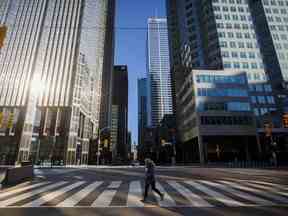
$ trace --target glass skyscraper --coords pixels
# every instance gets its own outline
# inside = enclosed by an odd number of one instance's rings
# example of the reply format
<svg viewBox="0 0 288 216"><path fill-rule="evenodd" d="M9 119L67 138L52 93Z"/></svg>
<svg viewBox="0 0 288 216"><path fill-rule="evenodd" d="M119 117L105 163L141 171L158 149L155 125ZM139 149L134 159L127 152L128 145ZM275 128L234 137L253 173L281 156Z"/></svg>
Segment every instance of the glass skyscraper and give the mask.
<svg viewBox="0 0 288 216"><path fill-rule="evenodd" d="M39 0L3 0L0 4L0 24L7 26L8 31L4 46L0 55L0 111L1 115L0 130L0 152L3 157L2 160L7 163L12 163L16 160L56 160L68 164L87 164L90 139L97 136L97 129L99 125L99 119L104 52L105 30L108 13L114 13L114 11L108 11L109 0L63 0L59 1Z"/></svg>
<svg viewBox="0 0 288 216"><path fill-rule="evenodd" d="M166 18L148 18L148 27L147 50L147 65L148 99L147 107L148 115L148 125L154 127L158 125L166 113L167 114L172 114L172 105L171 82L170 69L169 54L168 37L167 22Z"/></svg>

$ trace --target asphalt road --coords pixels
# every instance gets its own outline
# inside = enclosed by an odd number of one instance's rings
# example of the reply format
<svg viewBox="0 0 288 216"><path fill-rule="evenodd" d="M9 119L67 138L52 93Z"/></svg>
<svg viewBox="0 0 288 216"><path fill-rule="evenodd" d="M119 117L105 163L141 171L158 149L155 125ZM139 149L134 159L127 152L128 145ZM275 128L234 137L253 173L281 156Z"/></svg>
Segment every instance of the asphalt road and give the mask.
<svg viewBox="0 0 288 216"><path fill-rule="evenodd" d="M0 191L0 216L61 215L81 215L85 216L96 215L161 215L165 216L184 215L226 215L230 216L248 215L255 216L276 215L287 216L288 208L288 170L282 169L273 170L257 169L206 168L196 167L157 167L157 184L160 190L166 194L162 202L155 194L151 192L147 203L141 202L144 185L144 171L142 167L136 168L115 168L111 168L51 169L35 169L35 180L12 187L4 188Z"/></svg>

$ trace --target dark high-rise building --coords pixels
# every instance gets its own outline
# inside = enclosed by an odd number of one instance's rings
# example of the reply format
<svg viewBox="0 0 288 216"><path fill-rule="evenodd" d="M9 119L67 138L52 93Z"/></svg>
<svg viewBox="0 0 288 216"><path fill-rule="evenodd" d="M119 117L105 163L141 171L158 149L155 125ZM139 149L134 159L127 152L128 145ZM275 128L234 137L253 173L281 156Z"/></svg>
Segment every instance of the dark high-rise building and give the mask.
<svg viewBox="0 0 288 216"><path fill-rule="evenodd" d="M210 160L233 159L233 158L250 159L254 156L265 155L267 147L265 141L265 134L264 125L268 123L273 124L273 137L277 137L279 149L288 152L287 140L281 139L286 136L288 131L284 128L280 118L283 114L282 98L286 98L285 82L287 67L285 46L288 45L286 39L288 30L285 26L285 12L288 8L286 1L270 1L266 0L252 1L236 0L231 1L213 0L167 0L167 9L171 66L172 85L179 139L183 146L183 152L188 154L188 160L196 158L203 162ZM237 142L233 141L237 137Z"/></svg>
<svg viewBox="0 0 288 216"><path fill-rule="evenodd" d="M100 128L102 129L106 127L109 128L111 123L111 117L112 95L113 73L114 60L115 36L114 26L115 20L115 13L116 1L114 0L109 0L108 6L108 10L111 12L107 14L106 29L105 41L104 50L104 59L103 66L102 85L101 96L100 119Z"/></svg>
<svg viewBox="0 0 288 216"><path fill-rule="evenodd" d="M126 65L118 65L114 67L113 78L113 92L112 97L111 132L112 156L113 160L117 159L127 160L128 154L128 148L127 144L128 140L128 86L128 69Z"/></svg>
<svg viewBox="0 0 288 216"><path fill-rule="evenodd" d="M107 19L112 13L108 0L63 0L59 1L39 0L1 0L0 7L0 24L7 27L7 35L4 45L1 49L0 62L0 153L4 162L12 164L17 160L47 160L62 161L66 164L87 164L89 148L91 138L96 138L99 125L101 90L105 45L109 40L105 40ZM101 30L95 28L101 25Z"/></svg>
<svg viewBox="0 0 288 216"><path fill-rule="evenodd" d="M138 79L138 154L141 154L142 152L141 148L142 149L144 145L144 130L147 126L147 79L145 78L141 78L143 79Z"/></svg>

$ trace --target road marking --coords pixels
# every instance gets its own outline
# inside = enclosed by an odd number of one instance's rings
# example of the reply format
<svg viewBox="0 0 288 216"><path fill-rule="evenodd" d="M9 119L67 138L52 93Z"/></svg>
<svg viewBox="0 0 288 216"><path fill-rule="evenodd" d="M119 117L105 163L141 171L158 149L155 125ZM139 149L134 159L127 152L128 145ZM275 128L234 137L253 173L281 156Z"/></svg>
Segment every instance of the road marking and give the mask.
<svg viewBox="0 0 288 216"><path fill-rule="evenodd" d="M66 199L57 205L57 207L72 207L76 205L84 198L98 187L104 182L102 181L97 181L89 185L83 189L71 196Z"/></svg>
<svg viewBox="0 0 288 216"><path fill-rule="evenodd" d="M0 199L5 197L8 196L18 193L31 189L37 187L50 183L51 182L42 182L40 183L29 185L25 187L21 188L17 188L14 190L9 191L1 193L0 194Z"/></svg>
<svg viewBox="0 0 288 216"><path fill-rule="evenodd" d="M11 198L0 202L0 207L5 207L18 202L25 199L29 198L33 196L41 193L55 188L65 184L67 183L66 181L62 181L55 184L49 185L30 192L25 193L21 195L14 197Z"/></svg>
<svg viewBox="0 0 288 216"><path fill-rule="evenodd" d="M144 207L144 203L140 201L144 198L143 197L141 186L141 182L139 181L132 181L129 186L129 190L127 200L127 207Z"/></svg>
<svg viewBox="0 0 288 216"><path fill-rule="evenodd" d="M288 196L288 192L279 191L281 190L278 188L274 188L276 187L272 188L270 185L270 187L262 185L256 184L257 183L245 182L241 182L244 183L246 185L258 188L258 189L262 189L272 192L285 196Z"/></svg>
<svg viewBox="0 0 288 216"><path fill-rule="evenodd" d="M98 197L91 205L93 207L108 207L111 203L113 198L117 192L117 190L112 190L119 188L121 184L121 181L114 181L108 186L108 190L103 191ZM112 188L114 189L111 189Z"/></svg>
<svg viewBox="0 0 288 216"><path fill-rule="evenodd" d="M160 192L164 193L164 199L162 202L158 195L153 191L154 194L158 202L159 206L164 207L174 207L176 206L176 202L172 198L165 190L159 182L158 183L157 181L156 186L160 191Z"/></svg>
<svg viewBox="0 0 288 216"><path fill-rule="evenodd" d="M233 199L228 197L213 190L205 186L195 182L196 181L188 181L184 182L203 192L208 195L212 197L216 200L223 203L228 206L232 207L239 206L245 206L245 204L241 202L234 200Z"/></svg>
<svg viewBox="0 0 288 216"><path fill-rule="evenodd" d="M63 188L57 190L53 192L47 194L43 196L24 205L22 206L25 207L36 207L40 206L45 203L52 200L57 197L73 189L74 188L78 187L86 182L84 181L79 181L81 182L77 182L71 185L69 185Z"/></svg>
<svg viewBox="0 0 288 216"><path fill-rule="evenodd" d="M249 187L248 187L241 185L240 185L236 183L225 181L218 181L225 184L226 184L235 188L237 188L251 192L258 194L260 194L262 196L266 197L270 199L276 200L284 203L288 203L288 199L268 193L265 191L263 191Z"/></svg>
<svg viewBox="0 0 288 216"><path fill-rule="evenodd" d="M112 181L112 182L108 187L108 189L115 189L119 188L122 182L123 181Z"/></svg>
<svg viewBox="0 0 288 216"><path fill-rule="evenodd" d="M253 180L254 181L248 181L251 182L256 183L262 185L267 185L271 187L277 188L282 190L285 189L283 190L288 190L288 189L287 185L276 184L274 183L261 181L257 181Z"/></svg>
<svg viewBox="0 0 288 216"><path fill-rule="evenodd" d="M191 205L197 207L213 207L213 205L209 203L205 200L203 199L198 195L189 190L175 181L169 181L168 184L174 188L176 190L183 196L190 201Z"/></svg>
<svg viewBox="0 0 288 216"><path fill-rule="evenodd" d="M273 205L274 203L272 202L261 198L250 194L248 193L243 192L239 190L234 189L225 185L208 181L202 180L200 182L211 186L216 187L222 190L232 194L241 198L245 200L249 200L249 201L260 205L264 205L268 206L269 205Z"/></svg>

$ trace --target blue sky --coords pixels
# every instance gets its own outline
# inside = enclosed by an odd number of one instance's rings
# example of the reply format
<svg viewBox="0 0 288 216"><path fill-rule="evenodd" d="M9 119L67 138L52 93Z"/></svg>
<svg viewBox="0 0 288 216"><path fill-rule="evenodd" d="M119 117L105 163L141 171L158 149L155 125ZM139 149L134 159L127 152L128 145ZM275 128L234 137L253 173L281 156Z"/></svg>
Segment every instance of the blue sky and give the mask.
<svg viewBox="0 0 288 216"><path fill-rule="evenodd" d="M132 138L137 144L138 128L138 119L137 114L138 110L137 103L137 78L146 77L146 40L147 30L131 29L121 29L121 27L135 28L147 27L147 21L149 17L157 15L157 16L162 17L166 15L165 6L165 0L117 0L116 19L116 28L115 51L115 64L121 64L128 65L129 81L129 125L129 129L132 133Z"/></svg>

